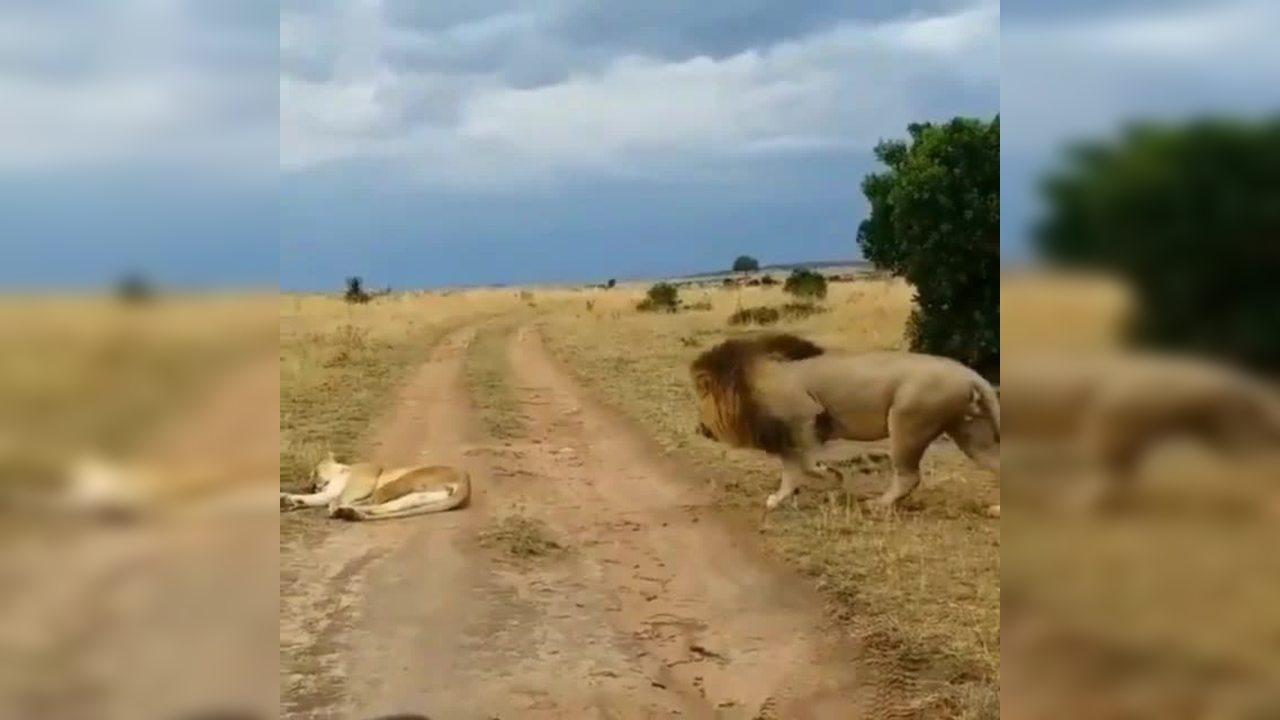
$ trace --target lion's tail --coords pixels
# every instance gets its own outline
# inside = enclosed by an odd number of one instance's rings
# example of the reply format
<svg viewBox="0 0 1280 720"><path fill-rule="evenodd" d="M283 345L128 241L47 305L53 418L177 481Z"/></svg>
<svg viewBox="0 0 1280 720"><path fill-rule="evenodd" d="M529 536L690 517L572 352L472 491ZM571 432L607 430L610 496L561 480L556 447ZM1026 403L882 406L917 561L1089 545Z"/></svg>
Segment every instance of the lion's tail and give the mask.
<svg viewBox="0 0 1280 720"><path fill-rule="evenodd" d="M1001 433L1001 422L999 400L996 392L991 384L979 376L975 380L973 391L973 404L980 408L991 420L994 427L996 439L999 440Z"/></svg>

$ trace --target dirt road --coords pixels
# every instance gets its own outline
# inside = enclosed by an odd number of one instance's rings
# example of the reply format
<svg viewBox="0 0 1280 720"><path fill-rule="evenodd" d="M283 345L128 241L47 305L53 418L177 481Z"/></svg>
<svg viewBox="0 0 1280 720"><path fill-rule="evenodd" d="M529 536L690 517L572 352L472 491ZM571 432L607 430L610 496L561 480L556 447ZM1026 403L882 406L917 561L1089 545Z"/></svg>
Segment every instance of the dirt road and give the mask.
<svg viewBox="0 0 1280 720"><path fill-rule="evenodd" d="M396 712L413 712L435 720L574 718L864 718L866 698L855 681L853 648L824 620L821 605L803 581L757 554L754 532L721 519L697 487L624 420L591 402L551 359L532 330L522 328L510 336L511 390L526 419L527 438L495 443L479 430L462 375L474 328L451 334L403 390L370 449L374 459L387 463L458 462L473 473L476 497L470 509L383 523L347 524L290 515L281 522L281 680L284 718L365 720ZM566 552L516 563L480 539L497 520L514 514L543 521Z"/></svg>

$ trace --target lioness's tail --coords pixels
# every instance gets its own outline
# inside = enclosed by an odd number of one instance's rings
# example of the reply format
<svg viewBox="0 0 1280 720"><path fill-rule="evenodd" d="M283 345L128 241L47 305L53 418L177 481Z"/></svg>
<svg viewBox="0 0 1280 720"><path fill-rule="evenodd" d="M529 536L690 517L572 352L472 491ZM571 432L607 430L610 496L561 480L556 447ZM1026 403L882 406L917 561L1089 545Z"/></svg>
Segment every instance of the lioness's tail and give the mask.
<svg viewBox="0 0 1280 720"><path fill-rule="evenodd" d="M390 519L449 511L463 506L469 502L471 491L470 477L463 471L458 481L444 484L441 488L414 492L377 505L339 507L333 514L333 518L355 521Z"/></svg>
<svg viewBox="0 0 1280 720"><path fill-rule="evenodd" d="M995 390L989 382L979 376L975 380L973 391L973 403L981 409L992 421L995 433L995 439L999 441L1001 433L1001 423L999 401Z"/></svg>

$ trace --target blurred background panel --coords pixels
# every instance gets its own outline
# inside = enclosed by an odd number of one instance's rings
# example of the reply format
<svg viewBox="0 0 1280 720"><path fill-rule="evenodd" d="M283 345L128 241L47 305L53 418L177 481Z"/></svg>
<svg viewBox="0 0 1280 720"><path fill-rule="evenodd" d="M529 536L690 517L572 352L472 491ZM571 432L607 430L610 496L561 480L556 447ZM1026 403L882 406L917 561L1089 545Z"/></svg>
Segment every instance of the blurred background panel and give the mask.
<svg viewBox="0 0 1280 720"><path fill-rule="evenodd" d="M1280 565L1274 553L1280 492L1280 290L1273 279L1280 273L1280 89L1269 79L1280 58L1272 33L1280 24L1280 4L1258 0L1059 3L1008 0L1002 4L1002 369L1004 515L1002 551L1002 718L1280 717Z"/></svg>
<svg viewBox="0 0 1280 720"><path fill-rule="evenodd" d="M277 232L278 4L269 2L11 1L0 3L0 341L0 568L6 580L0 601L0 716L138 718L237 708L275 713L275 520L238 512L170 524L159 517L194 508L186 500L220 497L224 489L274 486L278 472Z"/></svg>

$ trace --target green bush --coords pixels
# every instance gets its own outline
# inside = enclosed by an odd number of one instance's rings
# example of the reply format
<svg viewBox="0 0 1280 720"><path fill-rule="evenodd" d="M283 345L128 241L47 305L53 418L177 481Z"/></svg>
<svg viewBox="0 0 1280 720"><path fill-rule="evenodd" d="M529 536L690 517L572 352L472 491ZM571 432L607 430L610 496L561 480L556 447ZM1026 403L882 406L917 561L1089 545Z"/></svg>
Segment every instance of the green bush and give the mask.
<svg viewBox="0 0 1280 720"><path fill-rule="evenodd" d="M784 291L799 299L818 300L826 299L828 287L827 280L822 274L802 268L794 269L783 285Z"/></svg>
<svg viewBox="0 0 1280 720"><path fill-rule="evenodd" d="M999 215L1000 128L998 115L989 122L975 118L956 118L944 124L918 123L908 126L909 139L880 142L874 154L888 169L865 177L861 186L871 206L871 213L859 226L857 241L866 260L910 282L915 287L915 306L906 331L911 350L955 358L993 380L999 377Z"/></svg>
<svg viewBox="0 0 1280 720"><path fill-rule="evenodd" d="M644 300L637 304L637 310L645 312L676 312L679 308L679 292L675 285L664 282L659 282L650 287Z"/></svg>
<svg viewBox="0 0 1280 720"><path fill-rule="evenodd" d="M760 270L760 265L757 259L748 255L743 255L736 258L731 269L735 272L754 272Z"/></svg>
<svg viewBox="0 0 1280 720"><path fill-rule="evenodd" d="M1252 121L1204 119L1187 123L1135 125L1115 141L1080 145L1071 149L1062 168L1047 180L1044 187L1048 211L1035 236L1038 247L1046 257L1065 265L1105 271L1127 280L1137 305L1129 331L1132 341L1159 349L1195 352L1272 374L1280 373L1280 291L1275 290L1280 271L1280 226L1276 190L1280 185L1280 119Z"/></svg>

